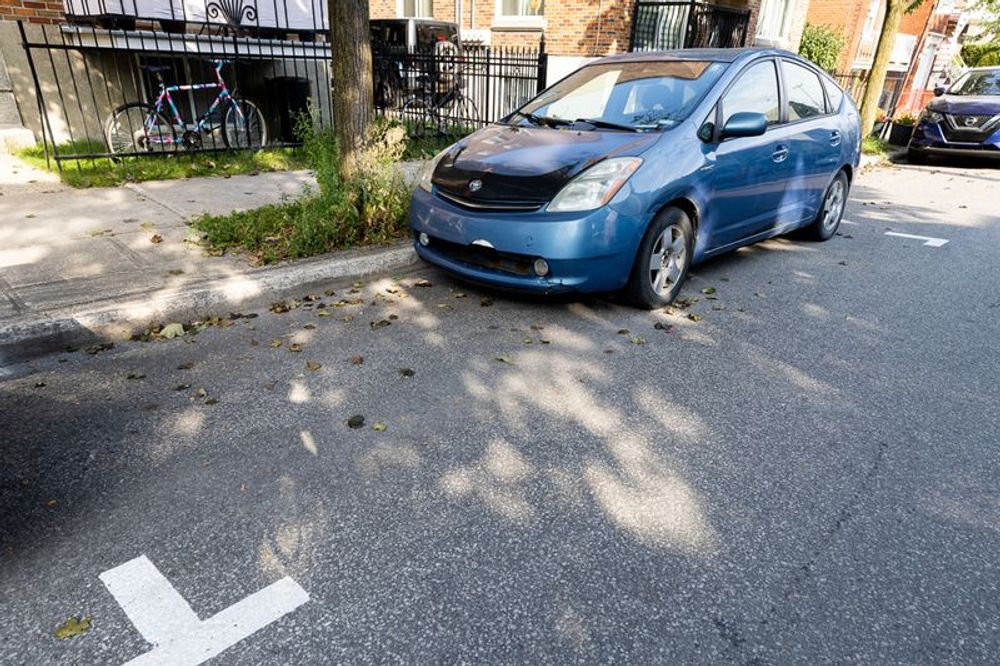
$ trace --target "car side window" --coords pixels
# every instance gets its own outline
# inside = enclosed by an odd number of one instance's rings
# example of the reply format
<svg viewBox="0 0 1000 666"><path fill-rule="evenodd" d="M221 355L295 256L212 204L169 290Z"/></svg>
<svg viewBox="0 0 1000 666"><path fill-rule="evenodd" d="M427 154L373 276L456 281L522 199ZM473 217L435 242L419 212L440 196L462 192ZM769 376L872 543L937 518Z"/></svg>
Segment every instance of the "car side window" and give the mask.
<svg viewBox="0 0 1000 666"><path fill-rule="evenodd" d="M773 61L768 60L754 64L744 70L722 98L723 126L735 113L746 112L761 113L766 116L769 125L776 125L780 120L780 108L777 75Z"/></svg>
<svg viewBox="0 0 1000 666"><path fill-rule="evenodd" d="M823 77L823 82L826 89L829 105L828 111L831 113L835 113L839 110L843 100L844 92L836 83L829 79Z"/></svg>
<svg viewBox="0 0 1000 666"><path fill-rule="evenodd" d="M788 118L790 122L826 114L823 87L817 74L806 67L787 61L782 61L782 68L788 104Z"/></svg>

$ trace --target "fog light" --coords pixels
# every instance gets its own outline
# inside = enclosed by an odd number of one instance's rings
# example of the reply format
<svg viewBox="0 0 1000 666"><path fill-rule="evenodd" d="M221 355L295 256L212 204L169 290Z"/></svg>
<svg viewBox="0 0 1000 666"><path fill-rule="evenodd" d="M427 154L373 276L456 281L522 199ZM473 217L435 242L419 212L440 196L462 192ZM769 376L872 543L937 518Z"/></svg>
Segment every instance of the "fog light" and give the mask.
<svg viewBox="0 0 1000 666"><path fill-rule="evenodd" d="M425 232L421 232L418 237L418 240L421 246L428 246L430 242L430 238Z"/></svg>
<svg viewBox="0 0 1000 666"><path fill-rule="evenodd" d="M546 276L549 272L549 266L547 262L541 258L537 258L534 263L534 271L538 276L542 277Z"/></svg>

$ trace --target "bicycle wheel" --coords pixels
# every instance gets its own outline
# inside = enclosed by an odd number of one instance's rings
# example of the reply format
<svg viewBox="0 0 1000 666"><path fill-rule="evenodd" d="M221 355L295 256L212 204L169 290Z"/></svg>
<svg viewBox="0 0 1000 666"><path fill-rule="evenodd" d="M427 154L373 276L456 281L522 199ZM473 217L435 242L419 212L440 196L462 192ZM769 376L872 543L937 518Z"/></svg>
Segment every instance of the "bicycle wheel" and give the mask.
<svg viewBox="0 0 1000 666"><path fill-rule="evenodd" d="M409 136L418 139L435 135L439 132L438 120L432 107L428 106L423 99L412 97L402 106L402 119L406 127Z"/></svg>
<svg viewBox="0 0 1000 666"><path fill-rule="evenodd" d="M146 153L160 153L175 152L177 145L176 131L172 123L162 114L157 112L152 105L139 102L120 105L109 117L105 126L105 136L109 152L113 154Z"/></svg>
<svg viewBox="0 0 1000 666"><path fill-rule="evenodd" d="M447 107L443 108L443 115L448 116L449 122L443 130L445 134L453 136L462 136L472 133L479 126L479 112L473 100L463 94L453 99Z"/></svg>
<svg viewBox="0 0 1000 666"><path fill-rule="evenodd" d="M264 147L267 143L267 130L264 116L255 104L245 99L236 99L235 105L229 105L223 120L223 138L227 147L235 149L254 149Z"/></svg>

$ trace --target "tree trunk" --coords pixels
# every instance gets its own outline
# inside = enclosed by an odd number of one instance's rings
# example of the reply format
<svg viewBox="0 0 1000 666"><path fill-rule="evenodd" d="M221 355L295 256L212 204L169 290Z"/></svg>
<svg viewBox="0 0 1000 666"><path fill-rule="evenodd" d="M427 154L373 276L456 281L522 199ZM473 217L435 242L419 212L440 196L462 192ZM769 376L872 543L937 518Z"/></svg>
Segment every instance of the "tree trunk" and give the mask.
<svg viewBox="0 0 1000 666"><path fill-rule="evenodd" d="M373 115L373 93L372 60L369 29L369 0L328 0L332 59L333 115L334 130L341 152L341 173L348 176L355 167L358 150L363 147L369 123Z"/></svg>
<svg viewBox="0 0 1000 666"><path fill-rule="evenodd" d="M862 136L866 138L872 131L877 116L879 98L884 88L887 70L894 46L895 39L906 4L906 0L886 0L886 6L885 15L868 79L861 107L861 122Z"/></svg>

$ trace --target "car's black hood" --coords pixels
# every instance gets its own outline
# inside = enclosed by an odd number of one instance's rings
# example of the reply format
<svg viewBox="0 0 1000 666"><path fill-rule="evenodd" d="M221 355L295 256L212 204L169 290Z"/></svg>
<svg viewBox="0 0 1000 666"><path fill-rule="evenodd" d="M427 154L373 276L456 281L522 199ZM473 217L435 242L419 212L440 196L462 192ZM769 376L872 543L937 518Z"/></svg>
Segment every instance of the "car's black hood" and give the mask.
<svg viewBox="0 0 1000 666"><path fill-rule="evenodd" d="M927 108L933 111L955 115L993 115L1000 114L1000 96L980 96L946 95L935 99L928 103Z"/></svg>
<svg viewBox="0 0 1000 666"><path fill-rule="evenodd" d="M431 180L444 194L475 204L500 208L526 208L538 207L551 200L569 180L591 165L607 157L638 155L654 143L660 134L611 131L594 131L491 125L463 140L438 165ZM471 181L480 181L480 187L468 187Z"/></svg>

